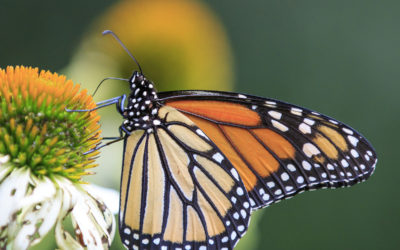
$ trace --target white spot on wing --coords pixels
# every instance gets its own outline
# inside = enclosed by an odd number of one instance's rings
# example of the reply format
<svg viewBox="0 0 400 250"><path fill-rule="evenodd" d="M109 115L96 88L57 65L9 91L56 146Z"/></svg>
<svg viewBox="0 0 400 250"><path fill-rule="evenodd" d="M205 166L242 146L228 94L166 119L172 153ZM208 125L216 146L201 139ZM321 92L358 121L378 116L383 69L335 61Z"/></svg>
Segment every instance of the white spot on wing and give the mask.
<svg viewBox="0 0 400 250"><path fill-rule="evenodd" d="M310 171L312 167L310 163L306 161L303 161L302 164L303 168L308 171Z"/></svg>
<svg viewBox="0 0 400 250"><path fill-rule="evenodd" d="M267 185L269 188L273 188L275 185L275 183L271 181L272 182L268 182Z"/></svg>
<svg viewBox="0 0 400 250"><path fill-rule="evenodd" d="M264 103L271 105L276 105L276 102L271 101L267 101Z"/></svg>
<svg viewBox="0 0 400 250"><path fill-rule="evenodd" d="M342 130L346 133L352 135L353 135L353 131L347 128L343 127Z"/></svg>
<svg viewBox="0 0 400 250"><path fill-rule="evenodd" d="M289 180L289 175L285 172L281 174L281 178L284 182L285 181Z"/></svg>
<svg viewBox="0 0 400 250"><path fill-rule="evenodd" d="M333 120L329 120L329 122L330 122L337 125L339 123L337 121Z"/></svg>
<svg viewBox="0 0 400 250"><path fill-rule="evenodd" d="M245 99L247 98L248 97L242 94L238 94L238 97L244 99Z"/></svg>
<svg viewBox="0 0 400 250"><path fill-rule="evenodd" d="M268 114L272 117L278 120L280 120L282 116L283 115L279 112L275 111L271 110L273 111L269 111Z"/></svg>
<svg viewBox="0 0 400 250"><path fill-rule="evenodd" d="M350 135L349 134L348 139L352 145L356 147L359 141L356 137Z"/></svg>
<svg viewBox="0 0 400 250"><path fill-rule="evenodd" d="M288 170L292 171L290 172L295 172L296 170L295 166L292 164L288 164L287 166Z"/></svg>
<svg viewBox="0 0 400 250"><path fill-rule="evenodd" d="M236 191L236 193L240 196L242 196L244 193L243 189L240 187L238 187Z"/></svg>
<svg viewBox="0 0 400 250"><path fill-rule="evenodd" d="M354 149L351 149L350 154L351 152L351 154L354 158L358 158L359 157L359 153Z"/></svg>
<svg viewBox="0 0 400 250"><path fill-rule="evenodd" d="M265 106L275 108L276 106L276 102L270 101L266 101L265 104Z"/></svg>
<svg viewBox="0 0 400 250"><path fill-rule="evenodd" d="M300 116L302 115L302 109L292 107L291 109L291 113L295 115Z"/></svg>
<svg viewBox="0 0 400 250"><path fill-rule="evenodd" d="M240 212L243 219L244 217L244 220L247 216L247 214L245 210L243 209L242 208Z"/></svg>
<svg viewBox="0 0 400 250"><path fill-rule="evenodd" d="M235 170L237 169L232 168L230 171L234 178L238 181L239 181L239 176L237 171Z"/></svg>
<svg viewBox="0 0 400 250"><path fill-rule="evenodd" d="M231 234L231 240L235 240L237 236L236 232L234 230Z"/></svg>
<svg viewBox="0 0 400 250"><path fill-rule="evenodd" d="M307 118L305 118L304 121L305 123L311 126L315 124L315 121L311 119Z"/></svg>
<svg viewBox="0 0 400 250"><path fill-rule="evenodd" d="M213 156L213 159L220 163L222 162L223 158L223 156L218 152L219 153L215 153Z"/></svg>
<svg viewBox="0 0 400 250"><path fill-rule="evenodd" d="M285 132L289 130L289 128L281 123L277 121L272 119L271 121L273 126L278 129L282 131L283 132Z"/></svg>
<svg viewBox="0 0 400 250"><path fill-rule="evenodd" d="M249 198L250 203L252 207L256 205L255 201L251 198Z"/></svg>
<svg viewBox="0 0 400 250"><path fill-rule="evenodd" d="M205 135L203 131L199 129L196 129L196 133L201 136L209 140L209 138Z"/></svg>
<svg viewBox="0 0 400 250"><path fill-rule="evenodd" d="M299 126L299 130L304 134L311 134L311 127L308 125L304 123L301 123Z"/></svg>
<svg viewBox="0 0 400 250"><path fill-rule="evenodd" d="M303 146L303 151L305 155L309 158L310 158L314 155L320 154L320 152L316 146L311 143L305 143Z"/></svg>
<svg viewBox="0 0 400 250"><path fill-rule="evenodd" d="M304 182L304 178L302 176L298 176L296 180L298 182L296 183L302 184Z"/></svg>

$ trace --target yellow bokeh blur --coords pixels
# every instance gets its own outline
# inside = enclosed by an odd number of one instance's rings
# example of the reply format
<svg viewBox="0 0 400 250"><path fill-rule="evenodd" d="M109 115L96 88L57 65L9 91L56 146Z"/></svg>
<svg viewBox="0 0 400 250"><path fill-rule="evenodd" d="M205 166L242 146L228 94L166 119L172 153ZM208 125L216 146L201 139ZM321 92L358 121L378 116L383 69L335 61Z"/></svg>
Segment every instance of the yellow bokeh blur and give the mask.
<svg viewBox="0 0 400 250"><path fill-rule="evenodd" d="M128 78L137 67L120 45L110 37L101 37L101 31L108 29L116 33L139 62L145 75L156 83L158 91L184 89L200 89L231 90L233 81L232 65L233 63L231 50L225 30L216 16L204 3L194 0L124 0L114 5L96 21L84 39L80 48L66 70L69 76L93 88L104 77L114 76Z"/></svg>

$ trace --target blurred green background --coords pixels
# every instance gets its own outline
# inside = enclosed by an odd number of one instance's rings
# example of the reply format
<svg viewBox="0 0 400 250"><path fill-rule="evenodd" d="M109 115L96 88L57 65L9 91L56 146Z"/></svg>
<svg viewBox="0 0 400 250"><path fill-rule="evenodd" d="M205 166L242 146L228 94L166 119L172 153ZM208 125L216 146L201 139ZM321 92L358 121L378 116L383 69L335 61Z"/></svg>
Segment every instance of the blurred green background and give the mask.
<svg viewBox="0 0 400 250"><path fill-rule="evenodd" d="M338 119L355 128L367 137L377 151L379 160L375 174L365 183L346 189L307 192L287 201L280 202L257 213L257 220L251 223L252 232L245 236L251 239L242 249L399 249L400 205L399 185L400 173L398 162L400 112L399 98L400 88L400 2L363 0L343 1L305 0L301 1L275 0L254 1L224 0L215 1L207 0L206 4L213 10L227 32L234 59L234 91L279 99L315 110ZM23 64L61 72L69 65L75 52L96 19L117 1L91 0L50 1L2 0L0 4L0 21L2 25L0 39L0 67ZM112 166L115 175L119 175L120 161ZM100 173L106 169L102 164L96 171ZM118 182L104 184L117 188ZM100 71L96 79L100 80L104 77ZM174 68L173 60L165 66ZM74 82L86 83L81 80L73 78ZM148 64L141 66L146 69L152 66ZM121 151L122 144L114 146ZM117 46L110 38L107 42ZM130 48L134 55L137 48ZM135 65L128 60L133 70ZM109 119L103 115L102 121ZM216 59L210 56L210 62Z"/></svg>

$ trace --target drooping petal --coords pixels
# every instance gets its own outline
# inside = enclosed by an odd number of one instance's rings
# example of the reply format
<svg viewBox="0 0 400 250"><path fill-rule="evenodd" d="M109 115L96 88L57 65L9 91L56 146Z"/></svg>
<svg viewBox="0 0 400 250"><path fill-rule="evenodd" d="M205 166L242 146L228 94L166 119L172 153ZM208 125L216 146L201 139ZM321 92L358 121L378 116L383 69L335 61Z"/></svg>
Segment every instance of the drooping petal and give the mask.
<svg viewBox="0 0 400 250"><path fill-rule="evenodd" d="M7 236L4 243L13 248L18 249L25 249L38 242L48 233L55 223L60 210L60 204L61 200L54 184L47 178L39 179L33 176L28 168L13 169L9 167L13 171L9 171L0 183L0 200L4 201L2 205L2 212L0 215L1 228ZM0 166L0 172L5 173L7 171L4 166Z"/></svg>
<svg viewBox="0 0 400 250"><path fill-rule="evenodd" d="M101 199L106 205L113 214L117 214L119 211L119 192L113 189L109 188L102 187L94 184L89 184L85 186L86 190L95 197L100 197Z"/></svg>
<svg viewBox="0 0 400 250"><path fill-rule="evenodd" d="M56 240L59 247L67 249L75 248L79 245L91 249L108 248L111 244L115 231L115 226L114 217L110 210L100 201L85 190L73 185L69 185L64 179L61 182L68 197L68 193L73 195L76 200L73 210L71 212L72 223L74 228L77 240L75 239L67 232L65 230L62 225L63 217L57 222L56 231Z"/></svg>
<svg viewBox="0 0 400 250"><path fill-rule="evenodd" d="M16 169L9 174L1 183L0 188L0 200L3 201L0 216L0 228L6 227L17 213L18 213L21 207L20 205L21 201L25 197L30 179L29 171L22 169ZM8 172L2 167L3 171L1 172Z"/></svg>

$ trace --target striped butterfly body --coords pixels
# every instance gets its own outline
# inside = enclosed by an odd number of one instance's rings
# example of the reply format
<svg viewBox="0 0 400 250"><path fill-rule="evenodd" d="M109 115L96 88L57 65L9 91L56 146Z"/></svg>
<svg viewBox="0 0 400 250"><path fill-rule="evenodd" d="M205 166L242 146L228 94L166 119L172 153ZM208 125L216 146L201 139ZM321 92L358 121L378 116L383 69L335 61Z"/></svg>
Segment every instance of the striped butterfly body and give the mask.
<svg viewBox="0 0 400 250"><path fill-rule="evenodd" d="M131 91L125 106L125 96L112 99L112 103L119 103L118 109L125 119L119 130L125 134L120 206L120 233L123 243L130 249L232 249L247 230L251 211L292 196L305 190L349 186L367 179L374 170L377 159L374 150L365 138L351 128L333 119L315 112L276 100L225 92L201 91L180 91L156 93L153 83L135 71L130 79Z"/></svg>

